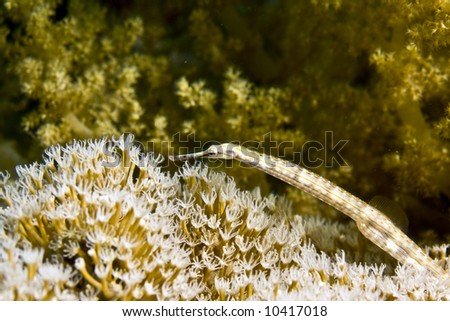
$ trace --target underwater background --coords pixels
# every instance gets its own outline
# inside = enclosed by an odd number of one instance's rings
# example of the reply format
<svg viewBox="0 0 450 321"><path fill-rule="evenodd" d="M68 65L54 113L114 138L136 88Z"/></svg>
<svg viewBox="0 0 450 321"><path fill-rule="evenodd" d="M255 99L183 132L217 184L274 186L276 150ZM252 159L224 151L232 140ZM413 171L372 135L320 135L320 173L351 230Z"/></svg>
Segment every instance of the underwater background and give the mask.
<svg viewBox="0 0 450 321"><path fill-rule="evenodd" d="M203 149L213 142L237 142L303 165L366 201L379 194L396 201L409 219L408 235L444 265L448 264L450 237L450 63L450 3L443 1L337 0L181 1L145 1L17 0L1 2L0 14L0 170L11 172L12 179L23 183L32 172L15 173L15 166L45 161L45 149L72 144L75 155L83 155L89 146L77 142L130 133L148 151L163 155ZM247 193L268 206L264 211L275 214L267 202L273 197L289 204L281 212L292 219L300 214L308 223L297 223L307 230L300 235L332 258L343 250L349 263L387 264L387 276L393 273L396 262L361 236L349 218L302 192L249 167L226 163L227 167L214 165L213 173L224 172L235 181L240 200ZM163 171L179 189L171 197L175 203L191 192L197 205L214 213L221 211L218 199L209 208L208 197L220 194L220 184L214 183L208 189L208 174L192 174L199 182L175 176L180 169L163 161ZM50 240L35 238L24 232L28 241L13 243L21 251L39 246L36 257L44 263L55 255L57 262L72 266L76 260L63 245L52 248ZM95 274L96 261L92 260L90 268L81 274L85 280L72 288L75 294L86 291L101 299L132 298L134 288L120 293L86 276ZM230 289L207 294L205 289L188 298L219 299L253 298L247 281L234 295ZM161 291L163 280L175 280L171 273L157 273L152 282L159 285L145 295L133 298L166 299ZM24 202L22 191L9 201L2 186L3 209ZM403 296L381 291L374 298L386 299L413 298L411 289L406 289ZM331 286L346 284L344 278L323 276L319 271L316 277ZM209 276L203 276L209 290L213 284L226 289L227 281ZM85 262L93 245L80 235L74 236L85 250ZM7 234L11 232L7 218L2 220L4 254ZM426 294L415 299L443 299L449 294L430 296ZM135 259L153 251L142 249L133 253ZM112 276L112 268L104 277L111 282L124 279ZM4 288L9 287L4 269L0 281ZM34 193L29 185L10 188ZM34 213L39 217L52 206L47 205ZM65 231L58 242L69 244ZM47 233L57 235L62 231L52 227ZM37 207L52 201L41 197ZM75 163L67 172L78 174ZM259 236L245 231L240 232L250 238ZM287 293L296 288L292 283L285 289ZM88 179L89 175L77 179L77 184ZM46 169L59 173L64 167ZM83 199L70 194L77 203ZM58 292L52 288L48 297ZM33 298L27 294L17 299ZM330 298L346 298L341 294ZM277 298L262 295L257 298Z"/></svg>

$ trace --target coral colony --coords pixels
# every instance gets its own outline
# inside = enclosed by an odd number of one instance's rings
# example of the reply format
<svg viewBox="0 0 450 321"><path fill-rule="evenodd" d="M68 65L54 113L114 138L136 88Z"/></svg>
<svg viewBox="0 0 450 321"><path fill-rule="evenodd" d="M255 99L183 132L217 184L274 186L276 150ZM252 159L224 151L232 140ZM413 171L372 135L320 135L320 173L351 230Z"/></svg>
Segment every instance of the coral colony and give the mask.
<svg viewBox="0 0 450 321"><path fill-rule="evenodd" d="M0 3L0 129L0 234L0 299L180 299L185 300L306 299L443 300L449 298L450 198L450 66L448 62L450 43L450 4L444 1L317 0L247 1L146 1L7 0ZM282 180L244 166L205 167L197 164L173 163L159 157L208 149L211 139L216 144L258 142L256 150L310 169L314 174L296 169L292 186L284 183L282 166L270 172ZM369 224L384 211L356 200L353 194L366 200L380 194L398 204L411 222L407 236L383 218L384 224ZM330 151L342 140L349 141L341 151L346 164L336 164ZM102 166L102 162L114 162L107 148L113 148L125 158L121 164ZM304 192L306 174L318 192L312 196ZM317 149L309 155L324 162L309 163L303 152L308 146ZM346 199L337 210L321 202ZM132 142L122 133L132 133L137 138L131 150L125 145ZM150 143L148 156L138 141ZM347 191L330 187L322 197L329 181ZM165 171L168 164L182 169Z"/></svg>
<svg viewBox="0 0 450 321"><path fill-rule="evenodd" d="M327 235L325 247L334 247L337 241L345 248L360 247L360 257L373 256L373 250L363 250L367 245L359 240L356 228L292 214L287 200L271 195L263 198L257 189L251 192L238 189L232 178L199 165L184 165L175 176L160 170L161 155L145 154L137 147L129 148L132 137L122 136L118 139L77 141L65 146L56 145L48 149L43 163L17 167L18 179L11 181L3 174L0 196L5 206L1 209L0 278L0 295L1 299L34 300L54 299L67 300L121 299L126 300L266 300L282 299L440 300L450 298L450 289L447 278L437 278L427 271L407 264L398 266L392 276L385 273L385 264L349 263L344 251L337 251L332 255L319 251L311 241L311 235L319 230L322 235ZM433 263L448 269L448 262L443 258ZM118 154L122 156L122 163L115 162Z"/></svg>

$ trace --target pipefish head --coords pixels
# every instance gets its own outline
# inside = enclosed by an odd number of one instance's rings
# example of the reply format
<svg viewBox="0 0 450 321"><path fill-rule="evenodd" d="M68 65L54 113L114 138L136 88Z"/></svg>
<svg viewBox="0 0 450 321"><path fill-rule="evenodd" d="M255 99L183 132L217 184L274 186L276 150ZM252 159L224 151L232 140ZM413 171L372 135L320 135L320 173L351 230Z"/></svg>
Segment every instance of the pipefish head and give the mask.
<svg viewBox="0 0 450 321"><path fill-rule="evenodd" d="M172 161L185 161L191 159L203 158L218 159L233 159L236 155L236 150L241 148L239 146L234 144L228 143L223 143L225 144L213 145L205 150L200 152L188 154L176 155L170 155L169 158Z"/></svg>

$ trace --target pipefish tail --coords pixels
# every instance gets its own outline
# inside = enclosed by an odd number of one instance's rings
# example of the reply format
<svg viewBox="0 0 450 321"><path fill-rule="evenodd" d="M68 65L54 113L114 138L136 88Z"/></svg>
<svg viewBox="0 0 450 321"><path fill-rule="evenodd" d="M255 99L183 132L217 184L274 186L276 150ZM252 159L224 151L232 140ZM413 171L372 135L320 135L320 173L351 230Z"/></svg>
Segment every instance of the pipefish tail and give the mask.
<svg viewBox="0 0 450 321"><path fill-rule="evenodd" d="M389 218L376 208L356 197L330 181L304 168L287 161L265 154L261 154L238 145L225 143L227 144L214 145L203 151L190 154L168 156L171 161L183 161L200 158L227 159L233 159L254 167L291 185L319 199L348 216L355 221L358 228L364 236L401 263L414 265L417 269L425 269L436 277L448 277L447 273L434 261L411 239L396 226Z"/></svg>

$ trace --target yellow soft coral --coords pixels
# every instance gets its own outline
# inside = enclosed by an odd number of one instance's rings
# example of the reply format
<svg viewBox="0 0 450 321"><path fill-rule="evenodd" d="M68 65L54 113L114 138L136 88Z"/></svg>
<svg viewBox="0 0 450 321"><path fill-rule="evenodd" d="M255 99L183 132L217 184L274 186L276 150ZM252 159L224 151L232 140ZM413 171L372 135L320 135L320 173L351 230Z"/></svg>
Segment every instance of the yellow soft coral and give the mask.
<svg viewBox="0 0 450 321"><path fill-rule="evenodd" d="M143 34L143 24L141 18L131 18L110 28L106 20L105 11L96 4L79 1L71 1L67 6L67 16L56 18L58 6L64 6L54 2L44 2L38 1L33 3L11 3L7 8L7 16L24 30L12 34L15 41L8 49L8 57L20 79L23 98L33 100L37 106L28 107L28 112L22 123L25 131L37 135L38 140L45 146L68 141L76 137L94 137L131 130L139 134L145 127L142 118L143 110L136 93L136 83L140 76L149 74L149 57L143 58L134 47ZM165 68L165 62L154 59L151 73L158 73Z"/></svg>

